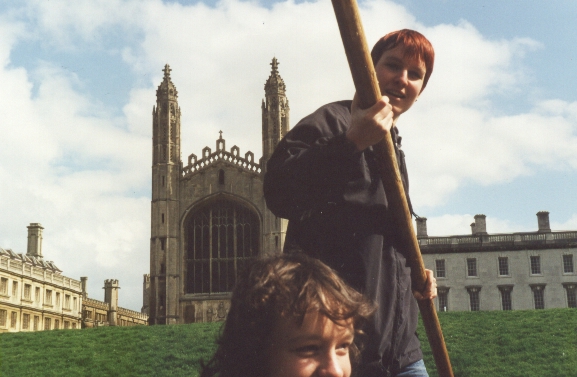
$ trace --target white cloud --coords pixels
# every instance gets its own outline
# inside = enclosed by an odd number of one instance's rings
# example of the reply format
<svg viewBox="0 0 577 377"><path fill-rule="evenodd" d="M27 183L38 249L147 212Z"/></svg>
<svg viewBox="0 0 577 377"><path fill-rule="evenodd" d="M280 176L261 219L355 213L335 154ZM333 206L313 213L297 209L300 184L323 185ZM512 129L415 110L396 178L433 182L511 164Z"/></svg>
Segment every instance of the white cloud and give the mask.
<svg viewBox="0 0 577 377"><path fill-rule="evenodd" d="M568 220L562 223L554 221L551 221L551 229L554 231L573 230L577 229L577 213L575 213Z"/></svg>

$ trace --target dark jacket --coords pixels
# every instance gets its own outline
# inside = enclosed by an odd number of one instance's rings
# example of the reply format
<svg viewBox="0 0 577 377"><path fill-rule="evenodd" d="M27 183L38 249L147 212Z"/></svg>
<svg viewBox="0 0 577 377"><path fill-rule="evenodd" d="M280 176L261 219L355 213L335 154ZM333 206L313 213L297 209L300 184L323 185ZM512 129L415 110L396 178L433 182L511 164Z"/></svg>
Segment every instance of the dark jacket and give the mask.
<svg viewBox="0 0 577 377"><path fill-rule="evenodd" d="M378 363L380 359L385 367L393 372L422 358L419 341L416 336L418 308L411 290L410 273L403 251L395 248L395 229L390 224L385 193L378 173L372 148L359 152L345 136L351 121L350 107L352 101L342 101L325 105L299 122L279 143L268 163L264 183L264 192L267 206L276 216L289 219L284 249L301 249L310 255L315 256L334 269L352 286L367 295L379 305L371 326L364 331L369 335L363 353L363 363ZM408 181L403 152L397 148L397 157L408 198ZM393 136L399 145L400 138L394 128Z"/></svg>

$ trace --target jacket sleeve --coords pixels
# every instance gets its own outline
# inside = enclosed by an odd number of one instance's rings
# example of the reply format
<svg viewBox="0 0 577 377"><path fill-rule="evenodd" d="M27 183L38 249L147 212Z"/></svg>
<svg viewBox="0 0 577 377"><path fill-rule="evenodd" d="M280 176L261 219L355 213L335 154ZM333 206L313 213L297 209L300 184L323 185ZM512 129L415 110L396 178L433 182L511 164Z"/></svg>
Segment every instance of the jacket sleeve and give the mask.
<svg viewBox="0 0 577 377"><path fill-rule="evenodd" d="M357 151L355 146L345 135L350 123L350 102L327 105L301 120L280 142L268 162L264 180L264 195L268 208L277 216L290 219L301 219L309 212L339 197L338 193L343 191L350 177L343 173L348 163L354 163L361 152Z"/></svg>

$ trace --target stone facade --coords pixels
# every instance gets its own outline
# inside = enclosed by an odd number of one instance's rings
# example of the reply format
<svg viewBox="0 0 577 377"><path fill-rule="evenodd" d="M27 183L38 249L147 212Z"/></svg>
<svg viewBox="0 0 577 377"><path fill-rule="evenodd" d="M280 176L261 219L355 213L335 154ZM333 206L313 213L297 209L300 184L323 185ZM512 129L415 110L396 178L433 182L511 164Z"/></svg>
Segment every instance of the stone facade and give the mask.
<svg viewBox="0 0 577 377"><path fill-rule="evenodd" d="M88 327L114 325L118 326L143 325L148 324L148 315L118 307L118 280L105 280L105 302L88 298L86 290L87 277L83 277L80 281L62 275L62 271L51 261L44 261L42 253L42 232L44 228L39 223L32 223L28 228L28 245L26 254L18 254L9 249L0 249L0 333L5 332L33 331L59 329L78 329Z"/></svg>
<svg viewBox="0 0 577 377"><path fill-rule="evenodd" d="M266 163L272 152L289 128L289 109L285 85L278 71L278 61L273 58L271 73L265 85L265 98L261 104L263 157L256 161L253 151L242 154L236 144L228 150L221 131L214 149L205 146L200 156L190 154L183 164L180 151L180 121L181 111L177 101L177 90L170 77L170 69L167 64L164 69L164 78L157 91L157 102L153 110L153 147L150 264L150 275L144 278L144 299L149 301L142 308L150 313L150 324L169 324L218 321L225 319L229 304L230 292L234 284L237 271L250 260L263 253L281 252L288 220L276 218L266 207L263 194L263 175Z"/></svg>
<svg viewBox="0 0 577 377"><path fill-rule="evenodd" d="M440 296L436 300L438 310L462 311L475 310L505 310L577 307L577 272L575 264L577 257L577 231L552 232L549 225L549 212L538 212L538 231L503 234L487 234L486 229L486 216L476 214L471 235L440 237L428 237L426 230L426 218L417 219L417 235L425 264L429 268L435 271Z"/></svg>
<svg viewBox="0 0 577 377"><path fill-rule="evenodd" d="M146 313L138 312L120 307L118 305L118 289L120 289L118 280L114 279L105 280L104 285L104 301L101 301L89 298L86 289L87 277L82 277L82 294L83 298L82 311L82 328L88 328L106 326L123 326L148 325L148 316Z"/></svg>
<svg viewBox="0 0 577 377"><path fill-rule="evenodd" d="M54 329L76 329L81 327L80 314L80 309L82 305L81 282L62 275L62 271L51 261L44 261L42 254L42 233L43 227L37 223L32 223L28 228L28 246L26 254L18 254L9 249L0 249L0 332L36 331Z"/></svg>

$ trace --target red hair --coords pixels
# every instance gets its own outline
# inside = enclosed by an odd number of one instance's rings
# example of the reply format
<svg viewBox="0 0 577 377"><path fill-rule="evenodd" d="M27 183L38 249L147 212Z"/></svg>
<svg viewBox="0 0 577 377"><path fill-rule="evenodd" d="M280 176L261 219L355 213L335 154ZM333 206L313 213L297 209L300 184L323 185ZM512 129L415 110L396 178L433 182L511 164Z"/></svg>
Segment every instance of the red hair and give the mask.
<svg viewBox="0 0 577 377"><path fill-rule="evenodd" d="M432 45L428 39L420 33L416 31L408 29L404 29L389 33L377 41L371 52L371 56L374 64L376 64L384 52L393 49L399 45L405 46L405 56L411 59L420 59L425 65L426 70L421 91L422 92L426 86L429 79L432 73L434 65L434 50Z"/></svg>

